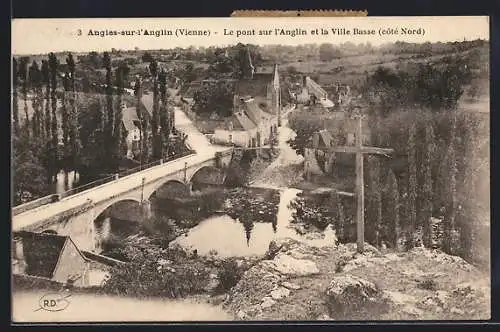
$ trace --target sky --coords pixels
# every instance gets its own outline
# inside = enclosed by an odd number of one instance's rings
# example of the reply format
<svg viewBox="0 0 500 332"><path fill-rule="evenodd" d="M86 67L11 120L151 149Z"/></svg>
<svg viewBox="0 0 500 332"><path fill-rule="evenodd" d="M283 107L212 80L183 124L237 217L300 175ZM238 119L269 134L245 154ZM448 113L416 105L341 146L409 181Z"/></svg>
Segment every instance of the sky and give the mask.
<svg viewBox="0 0 500 332"><path fill-rule="evenodd" d="M442 42L481 39L489 40L489 18L485 16L465 16L457 17L447 16L445 17L330 17L254 18L114 18L96 19L92 18L76 19L13 19L12 24L12 51L13 55L44 54L51 52L72 51L70 52L108 51L112 48L126 50L131 50L137 47L142 50L193 46L200 47L231 45L240 42L261 45L279 44L288 45L295 45L317 43L327 43L338 44L351 41L356 44L368 42L375 46L390 42L400 41L420 43L427 42ZM89 35L89 31L120 31L124 30L139 32L140 36L115 35L101 36ZM208 36L182 36L175 33L179 29L210 31ZM295 30L305 31L305 35L275 35L276 29ZM152 36L144 35L145 30L170 30L174 35ZM363 30L374 30L374 35L354 34L354 29ZM349 30L351 35L332 34L332 29ZM316 29L330 31L327 35L313 35L311 31ZM421 34L403 34L403 28L417 30ZM271 30L271 35L259 35L260 30ZM381 31L390 31L398 31L398 34L390 34L380 35ZM237 36L238 31L247 35Z"/></svg>

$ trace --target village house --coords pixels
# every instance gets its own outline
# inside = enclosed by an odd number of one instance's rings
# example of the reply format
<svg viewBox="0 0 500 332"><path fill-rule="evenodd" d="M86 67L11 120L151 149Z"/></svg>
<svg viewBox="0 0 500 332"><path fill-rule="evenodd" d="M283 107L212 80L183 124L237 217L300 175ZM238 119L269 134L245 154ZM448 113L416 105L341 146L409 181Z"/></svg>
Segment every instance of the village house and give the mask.
<svg viewBox="0 0 500 332"><path fill-rule="evenodd" d="M195 104L194 98L196 91L206 86L220 83L222 81L230 86L233 91L232 116L217 120L220 122L214 130L212 137L213 143L233 145L244 147L255 147L269 144L271 140L277 133L281 105L280 94L280 85L278 69L278 65L266 67L254 68L250 61L250 69L248 75L241 79L225 79L221 80L211 79L206 79L190 83L182 87L180 92L183 110L192 118L196 116L193 111Z"/></svg>
<svg viewBox="0 0 500 332"><path fill-rule="evenodd" d="M309 93L309 95L313 97L313 102L320 105L325 108L330 108L334 106L334 104L329 98L328 94L320 85L310 78L311 77L306 76L304 79L304 85L307 89Z"/></svg>
<svg viewBox="0 0 500 332"><path fill-rule="evenodd" d="M126 107L124 104L122 107L122 121L123 127L126 133L127 157L131 159L137 157L140 152L140 141L141 139L140 120L138 116L136 107Z"/></svg>
<svg viewBox="0 0 500 332"><path fill-rule="evenodd" d="M70 237L49 233L19 232L13 235L12 250L12 266L14 275L20 275L43 279L76 286L83 287L90 285L89 275L90 265L91 261L82 254Z"/></svg>
<svg viewBox="0 0 500 332"><path fill-rule="evenodd" d="M270 144L271 139L277 135L277 129L279 122L281 107L279 74L277 64L272 69L268 67L254 69L253 66L249 76L235 82L235 90L233 104L233 115L225 120L224 125L220 128L216 128L214 132L213 139L216 143L223 144L229 144L244 147L256 147Z"/></svg>
<svg viewBox="0 0 500 332"><path fill-rule="evenodd" d="M337 105L341 106L349 104L351 100L351 95L350 86L345 84L337 83L334 90L333 99Z"/></svg>
<svg viewBox="0 0 500 332"><path fill-rule="evenodd" d="M197 81L186 84L185 84L181 87L180 92L181 107L184 112L191 116L194 116L193 109L195 104L194 100L195 92L202 88L202 82L198 81Z"/></svg>
<svg viewBox="0 0 500 332"><path fill-rule="evenodd" d="M121 106L122 125L126 135L127 154L127 158L133 159L133 158L137 157L140 152L141 130L141 120L138 115L136 104L129 102L124 102ZM149 94L144 94L141 99L140 111L142 116L142 120L150 123L153 116L153 96ZM175 119L173 107L169 107L169 125L172 131L175 124ZM150 133L151 126L148 124L148 131L145 138L146 139L150 136L151 132Z"/></svg>
<svg viewBox="0 0 500 332"><path fill-rule="evenodd" d="M309 144L305 149L304 154L304 173L307 178L317 175L325 175L331 173L334 165L353 166L354 155L349 153L331 152L327 150L334 146L354 146L357 129L357 120L353 118L346 112L334 112L336 120L334 128L324 129L314 133L310 139ZM366 144L370 141L370 132L366 118L363 122L363 143Z"/></svg>
<svg viewBox="0 0 500 332"><path fill-rule="evenodd" d="M333 146L334 141L333 137L328 130L324 129L317 132L315 132L311 138L311 142L310 146L305 148L304 153L304 173L309 180L312 175L322 175L328 172L331 167L330 165L333 161L334 155L327 150Z"/></svg>

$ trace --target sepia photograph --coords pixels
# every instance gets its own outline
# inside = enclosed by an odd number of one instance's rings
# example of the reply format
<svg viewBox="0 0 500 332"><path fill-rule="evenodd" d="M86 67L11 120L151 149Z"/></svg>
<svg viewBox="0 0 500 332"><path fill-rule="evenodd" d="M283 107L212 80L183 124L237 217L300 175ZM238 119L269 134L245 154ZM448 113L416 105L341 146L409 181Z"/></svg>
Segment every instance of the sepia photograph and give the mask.
<svg viewBox="0 0 500 332"><path fill-rule="evenodd" d="M12 19L11 126L11 228L12 323L58 323L228 321L290 321L487 320L491 318L490 243L490 53L489 17L372 17L68 19Z"/></svg>

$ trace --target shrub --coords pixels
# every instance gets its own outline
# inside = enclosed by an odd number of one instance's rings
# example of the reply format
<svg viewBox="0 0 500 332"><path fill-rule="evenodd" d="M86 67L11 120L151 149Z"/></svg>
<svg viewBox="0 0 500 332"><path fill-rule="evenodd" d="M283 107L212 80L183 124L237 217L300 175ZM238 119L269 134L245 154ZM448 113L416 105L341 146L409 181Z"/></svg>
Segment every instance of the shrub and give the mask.
<svg viewBox="0 0 500 332"><path fill-rule="evenodd" d="M186 254L178 248L174 248L170 250L164 250L151 244L141 247L127 247L124 251L130 262L123 266L112 268L110 277L103 287L104 292L113 294L143 297L154 296L174 298L203 292L208 280L208 270L203 265L188 259Z"/></svg>
<svg viewBox="0 0 500 332"><path fill-rule="evenodd" d="M236 285L243 275L243 271L239 267L235 259L230 257L222 262L221 269L218 274L219 283L219 287L220 291L227 291Z"/></svg>

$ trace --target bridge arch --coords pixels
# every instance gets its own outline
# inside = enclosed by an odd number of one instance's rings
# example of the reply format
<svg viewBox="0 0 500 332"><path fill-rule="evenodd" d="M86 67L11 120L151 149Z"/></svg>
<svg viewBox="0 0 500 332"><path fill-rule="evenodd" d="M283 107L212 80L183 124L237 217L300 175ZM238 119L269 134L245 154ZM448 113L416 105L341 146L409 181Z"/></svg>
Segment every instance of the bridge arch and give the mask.
<svg viewBox="0 0 500 332"><path fill-rule="evenodd" d="M189 182L192 186L192 190L197 190L203 186L209 186L214 185L219 186L224 184L225 178L225 172L221 169L213 166L205 165L207 166L202 166L195 170L192 175L189 179Z"/></svg>
<svg viewBox="0 0 500 332"><path fill-rule="evenodd" d="M126 198L122 198L118 200L115 200L111 202L107 203L102 206L97 210L96 211L94 215L95 216L93 222L103 215L103 213L110 209L112 207L117 204L120 204L126 202L134 202L138 204L142 204L141 203L140 199L133 197L128 197Z"/></svg>
<svg viewBox="0 0 500 332"><path fill-rule="evenodd" d="M185 196L190 194L190 190L189 186L182 181L173 179L167 179L159 183L154 186L151 192L144 197L149 200L158 196L163 197L163 196L170 197L178 197Z"/></svg>
<svg viewBox="0 0 500 332"><path fill-rule="evenodd" d="M98 210L92 222L92 248L98 252L101 252L112 249L121 243L123 238L138 232L142 216L142 205L139 199L133 198L124 198L106 204ZM122 205L121 209L113 211L113 207L119 207Z"/></svg>

